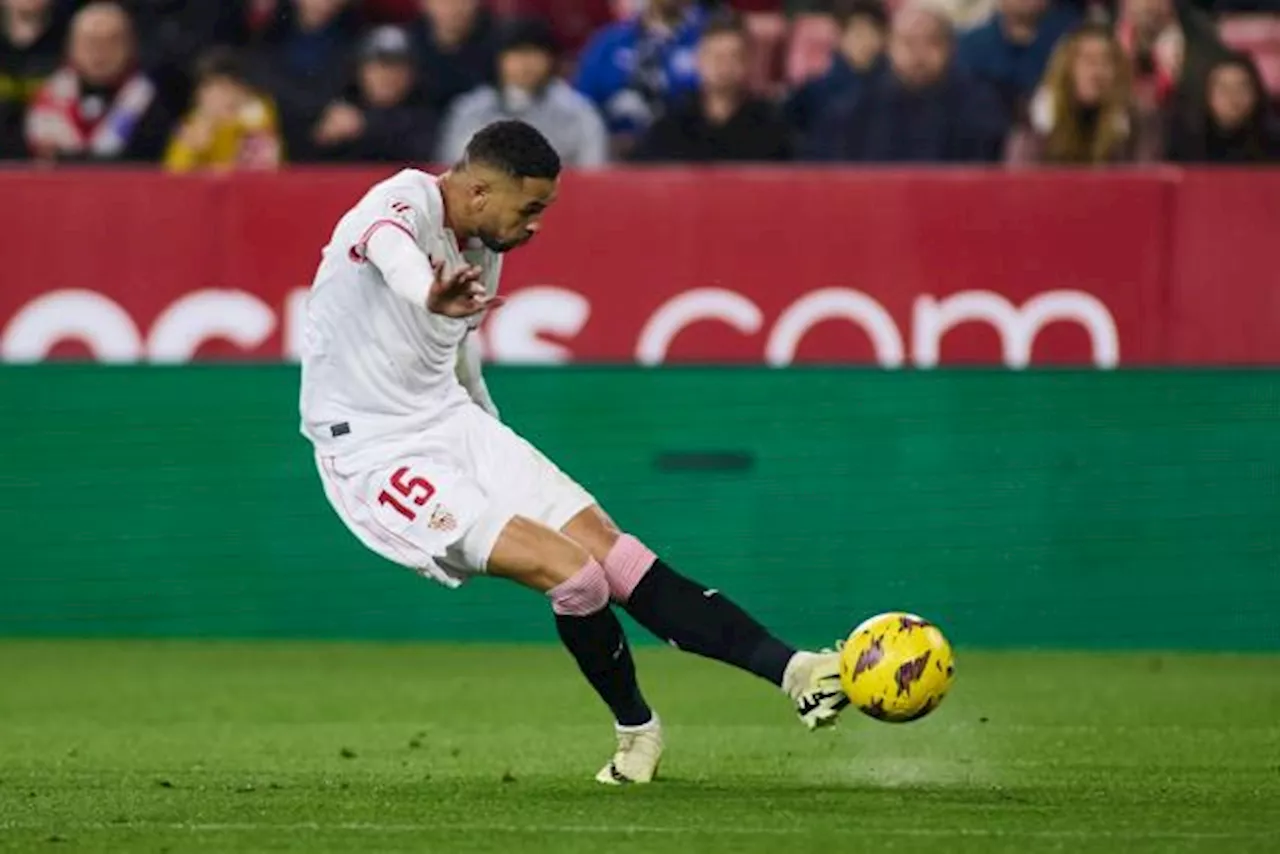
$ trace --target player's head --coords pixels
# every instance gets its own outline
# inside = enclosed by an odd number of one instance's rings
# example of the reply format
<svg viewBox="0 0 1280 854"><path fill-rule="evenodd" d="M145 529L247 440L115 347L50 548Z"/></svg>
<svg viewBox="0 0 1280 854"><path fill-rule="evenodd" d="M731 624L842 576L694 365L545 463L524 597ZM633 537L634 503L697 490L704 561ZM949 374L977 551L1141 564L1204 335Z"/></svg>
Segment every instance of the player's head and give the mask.
<svg viewBox="0 0 1280 854"><path fill-rule="evenodd" d="M465 194L466 219L474 232L489 249L496 252L506 252L527 242L540 230L542 214L555 201L561 164L558 154L545 137L532 126L517 120L502 120L488 125L477 133L468 144L462 161L455 170Z"/></svg>

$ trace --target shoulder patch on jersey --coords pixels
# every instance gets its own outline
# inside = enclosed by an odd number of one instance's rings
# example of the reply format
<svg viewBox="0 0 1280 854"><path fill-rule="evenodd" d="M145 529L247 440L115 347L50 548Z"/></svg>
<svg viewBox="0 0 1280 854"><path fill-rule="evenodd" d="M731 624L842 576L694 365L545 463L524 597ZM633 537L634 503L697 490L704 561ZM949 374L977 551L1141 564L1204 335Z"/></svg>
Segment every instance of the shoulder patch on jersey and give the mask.
<svg viewBox="0 0 1280 854"><path fill-rule="evenodd" d="M416 240L419 236L419 222L412 204L400 198L393 197L388 200L387 207L387 212L389 216L406 227Z"/></svg>

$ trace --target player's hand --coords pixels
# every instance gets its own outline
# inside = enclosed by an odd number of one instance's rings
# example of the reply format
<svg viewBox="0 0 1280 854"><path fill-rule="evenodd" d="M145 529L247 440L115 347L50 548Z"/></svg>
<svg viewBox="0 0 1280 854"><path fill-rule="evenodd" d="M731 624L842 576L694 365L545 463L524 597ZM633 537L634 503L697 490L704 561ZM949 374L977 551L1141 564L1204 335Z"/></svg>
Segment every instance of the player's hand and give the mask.
<svg viewBox="0 0 1280 854"><path fill-rule="evenodd" d="M427 307L431 312L455 318L465 318L502 304L502 298L495 296L489 296L481 279L483 272L480 268L472 265L465 266L445 277L443 261L432 260L434 280L428 294Z"/></svg>

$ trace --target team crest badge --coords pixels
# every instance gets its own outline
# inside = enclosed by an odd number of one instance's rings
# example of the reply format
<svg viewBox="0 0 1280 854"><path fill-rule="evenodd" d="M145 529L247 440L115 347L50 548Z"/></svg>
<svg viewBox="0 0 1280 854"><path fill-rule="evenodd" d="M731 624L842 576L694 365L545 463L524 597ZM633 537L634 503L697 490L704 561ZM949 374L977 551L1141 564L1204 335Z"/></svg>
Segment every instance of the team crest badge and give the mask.
<svg viewBox="0 0 1280 854"><path fill-rule="evenodd" d="M433 510L427 526L433 530L444 532L451 532L455 530L457 526L457 521L454 515L441 506L438 506Z"/></svg>

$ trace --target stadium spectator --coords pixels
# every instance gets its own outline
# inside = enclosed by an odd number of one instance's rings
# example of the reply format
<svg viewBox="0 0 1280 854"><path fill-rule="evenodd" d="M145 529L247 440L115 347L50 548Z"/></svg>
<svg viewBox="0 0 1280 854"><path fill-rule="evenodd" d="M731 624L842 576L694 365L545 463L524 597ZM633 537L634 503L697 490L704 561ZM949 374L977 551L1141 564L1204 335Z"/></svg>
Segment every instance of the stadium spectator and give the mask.
<svg viewBox="0 0 1280 854"><path fill-rule="evenodd" d="M509 17L537 17L547 21L563 54L567 56L575 56L593 33L616 20L615 9L619 4L611 0L494 0L491 6L501 15Z"/></svg>
<svg viewBox="0 0 1280 854"><path fill-rule="evenodd" d="M1197 113L1204 102L1204 84L1210 67L1227 52L1218 38L1213 21L1205 14L1187 5L1175 5L1175 0L1121 0L1116 32L1130 57L1135 73L1135 97L1142 106L1166 110L1175 121L1196 124L1202 116Z"/></svg>
<svg viewBox="0 0 1280 854"><path fill-rule="evenodd" d="M801 86L786 101L784 111L789 124L801 135L807 134L823 114L834 104L852 97L865 82L881 70L885 64L884 51L888 25L887 14L881 0L853 0L837 6L836 15L841 34L829 69L824 75Z"/></svg>
<svg viewBox="0 0 1280 854"><path fill-rule="evenodd" d="M361 46L355 82L345 97L329 105L313 131L314 148L318 159L333 161L383 162L427 162L433 157L439 116L428 103L417 81L417 68L406 31L390 25L371 30Z"/></svg>
<svg viewBox="0 0 1280 854"><path fill-rule="evenodd" d="M28 112L26 122L26 137L30 150L41 160L72 160L98 162L129 160L158 161L163 152L169 131L170 118L158 98L153 82L137 68L135 37L128 14L117 2L89 2L71 21L65 64L48 79L38 92Z"/></svg>
<svg viewBox="0 0 1280 854"><path fill-rule="evenodd" d="M411 29L414 51L418 58L420 79L432 108L442 113L456 97L494 80L495 50L495 27L491 16L478 0L420 0L421 16Z"/></svg>
<svg viewBox="0 0 1280 854"><path fill-rule="evenodd" d="M633 161L652 162L780 161L790 158L790 130L771 104L753 97L749 92L748 69L749 39L741 23L735 16L726 16L709 22L698 43L697 66L700 82L696 90L681 97L651 127L641 139L632 155Z"/></svg>
<svg viewBox="0 0 1280 854"><path fill-rule="evenodd" d="M970 76L954 62L954 35L949 19L930 5L912 2L902 7L893 17L888 47L889 67L849 100L832 108L811 137L807 154L816 160L875 162L975 162L1000 160L1009 123L999 99L986 84Z"/></svg>
<svg viewBox="0 0 1280 854"><path fill-rule="evenodd" d="M345 0L290 0L278 7L272 23L263 34L254 62L254 78L262 88L274 95L279 109L281 125L290 159L306 160L314 158L311 144L312 130L327 105L342 94L349 80L351 60L358 32L358 17Z"/></svg>
<svg viewBox="0 0 1280 854"><path fill-rule="evenodd" d="M1054 53L1043 85L1031 102L1027 123L1011 136L1007 156L1009 162L1075 165L1104 165L1114 163L1157 160L1161 148L1159 113L1149 110L1140 111L1132 101L1128 58L1107 26L1089 24L1064 39Z"/></svg>
<svg viewBox="0 0 1280 854"><path fill-rule="evenodd" d="M961 36L957 45L957 57L960 64L975 76L993 86L1013 115L1019 113L1040 83L1054 48L1060 39L1077 25L1079 19L1075 9L1051 0L999 0L997 10L988 21Z"/></svg>
<svg viewBox="0 0 1280 854"><path fill-rule="evenodd" d="M946 16L957 31L965 31L981 25L990 19L992 15L996 12L998 0L934 0L934 8Z"/></svg>
<svg viewBox="0 0 1280 854"><path fill-rule="evenodd" d="M0 0L0 160L24 159L28 156L23 127L27 107L43 83L60 63L65 28L59 25L52 0Z"/></svg>
<svg viewBox="0 0 1280 854"><path fill-rule="evenodd" d="M277 13L281 3L287 3L289 0L247 0L248 10L248 26L251 37L259 36L273 26L277 17Z"/></svg>
<svg viewBox="0 0 1280 854"><path fill-rule="evenodd" d="M650 0L639 14L607 27L590 39L580 58L575 86L593 101L601 111L611 132L616 135L618 148L624 148L659 116L669 101L695 90L697 85L696 49L706 19L703 10L690 0Z"/></svg>
<svg viewBox="0 0 1280 854"><path fill-rule="evenodd" d="M165 156L165 166L170 172L181 173L201 170L228 171L236 169L273 169L281 162L281 143L274 104L251 85L236 54L227 49L213 49L198 62L192 108L174 133Z"/></svg>
<svg viewBox="0 0 1280 854"><path fill-rule="evenodd" d="M248 9L245 0L217 0L213 2L194 2L190 0L123 0L122 4L133 20L138 39L140 64L159 88L161 99L172 115L185 109L191 95L191 61L214 45L237 46L245 44L248 37Z"/></svg>
<svg viewBox="0 0 1280 854"><path fill-rule="evenodd" d="M558 51L551 29L537 18L508 23L501 34L498 61L499 85L482 87L454 101L444 126L438 159L442 163L458 162L471 136L488 124L503 119L520 119L534 126L548 138L566 165L577 167L595 167L603 165L608 159L608 135L602 120L591 102L555 74Z"/></svg>
<svg viewBox="0 0 1280 854"><path fill-rule="evenodd" d="M1170 160L1189 163L1252 163L1280 161L1280 128L1265 95L1265 90L1256 66L1247 55L1233 54L1224 57L1211 67L1205 92L1204 118L1198 125L1176 124L1171 135L1169 152Z"/></svg>

